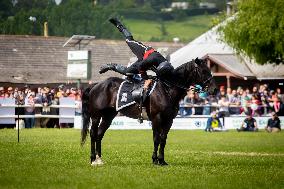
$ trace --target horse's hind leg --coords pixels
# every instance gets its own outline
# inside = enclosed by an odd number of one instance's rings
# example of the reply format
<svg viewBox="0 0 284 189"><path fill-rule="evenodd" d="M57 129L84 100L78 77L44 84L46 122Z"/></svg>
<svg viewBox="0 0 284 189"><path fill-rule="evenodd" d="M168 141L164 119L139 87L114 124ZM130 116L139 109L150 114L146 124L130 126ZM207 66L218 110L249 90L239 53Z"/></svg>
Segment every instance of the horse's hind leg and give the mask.
<svg viewBox="0 0 284 189"><path fill-rule="evenodd" d="M99 116L92 116L92 123L90 131L91 145L91 157L90 155L91 161L91 165L96 159L96 140L98 133L98 126L100 122L101 117Z"/></svg>
<svg viewBox="0 0 284 189"><path fill-rule="evenodd" d="M102 116L102 120L99 126L98 130L98 134L96 140L96 154L99 159L100 162L98 163L102 164L101 155L101 142L105 133L110 126L112 121L117 114L118 113L114 110L116 109L108 109L108 111Z"/></svg>
<svg viewBox="0 0 284 189"><path fill-rule="evenodd" d="M160 140L161 138L160 145L158 159L160 165L168 165L164 159L164 151L166 144L167 136L171 126L173 122L173 120L169 120L163 119L164 121L162 122L163 126L162 132L160 134Z"/></svg>

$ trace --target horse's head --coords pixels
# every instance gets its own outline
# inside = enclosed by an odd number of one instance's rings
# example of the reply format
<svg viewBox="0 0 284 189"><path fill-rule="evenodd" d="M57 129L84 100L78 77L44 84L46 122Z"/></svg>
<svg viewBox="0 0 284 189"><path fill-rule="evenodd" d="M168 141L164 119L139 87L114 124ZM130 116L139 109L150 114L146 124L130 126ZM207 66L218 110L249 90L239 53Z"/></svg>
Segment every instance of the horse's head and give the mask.
<svg viewBox="0 0 284 189"><path fill-rule="evenodd" d="M179 79L179 83L184 83L182 84L189 88L192 85L200 85L204 91L209 93L210 94L215 94L217 89L216 86L215 81L213 77L210 69L207 65L205 61L197 58L198 59L193 60L182 65L175 69L175 74Z"/></svg>
<svg viewBox="0 0 284 189"><path fill-rule="evenodd" d="M195 76L196 82L195 80L196 84L202 85L201 86L205 92L207 92L210 94L216 94L217 90L216 84L210 69L207 65L205 61L202 59L200 59L196 58L193 63L196 68L196 78Z"/></svg>

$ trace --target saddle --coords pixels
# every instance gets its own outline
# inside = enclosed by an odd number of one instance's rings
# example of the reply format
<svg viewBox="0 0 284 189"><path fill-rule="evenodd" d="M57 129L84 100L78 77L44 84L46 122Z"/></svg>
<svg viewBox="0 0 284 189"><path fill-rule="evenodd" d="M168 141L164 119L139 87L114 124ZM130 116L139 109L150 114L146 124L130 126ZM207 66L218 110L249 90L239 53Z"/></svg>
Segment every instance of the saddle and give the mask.
<svg viewBox="0 0 284 189"><path fill-rule="evenodd" d="M116 109L118 111L133 104L138 103L142 114L142 109L145 101L151 94L155 88L156 84L156 82L152 82L152 83L148 88L147 90L144 90L144 85L145 81L140 78L136 79L138 78L130 79L129 78L122 82L120 86L117 94ZM139 118L139 119L140 124L143 120Z"/></svg>

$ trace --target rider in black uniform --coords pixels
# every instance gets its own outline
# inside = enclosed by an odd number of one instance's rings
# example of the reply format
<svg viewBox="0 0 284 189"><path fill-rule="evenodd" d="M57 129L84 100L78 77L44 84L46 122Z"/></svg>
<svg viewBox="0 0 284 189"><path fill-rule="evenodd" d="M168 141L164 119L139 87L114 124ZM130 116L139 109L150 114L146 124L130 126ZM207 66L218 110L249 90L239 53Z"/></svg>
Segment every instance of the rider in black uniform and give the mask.
<svg viewBox="0 0 284 189"><path fill-rule="evenodd" d="M134 40L133 36L132 35L122 23L116 18L111 18L109 21L117 27L119 31L123 34L126 39L126 42L130 48L133 53L137 56L138 60L129 67L127 68L121 65L112 63L102 66L99 72L100 73L104 73L109 70L113 70L125 75L141 74L142 78L143 78L147 79L147 75L146 71L151 69L159 75L162 75L167 74L173 70L173 68L169 62L158 52L156 50L149 46L147 46L138 41Z"/></svg>

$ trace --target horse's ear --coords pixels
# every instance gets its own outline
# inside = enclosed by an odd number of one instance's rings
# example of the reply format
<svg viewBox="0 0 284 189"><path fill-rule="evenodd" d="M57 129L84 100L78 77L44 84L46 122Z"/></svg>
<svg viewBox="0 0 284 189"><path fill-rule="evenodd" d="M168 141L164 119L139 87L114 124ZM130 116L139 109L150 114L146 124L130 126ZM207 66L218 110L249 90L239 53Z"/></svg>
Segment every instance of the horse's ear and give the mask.
<svg viewBox="0 0 284 189"><path fill-rule="evenodd" d="M201 59L197 59L199 58L197 57L194 62L198 65L199 65L203 62L202 61Z"/></svg>
<svg viewBox="0 0 284 189"><path fill-rule="evenodd" d="M194 66L196 69L198 66L195 60L193 58L191 62L195 65Z"/></svg>

